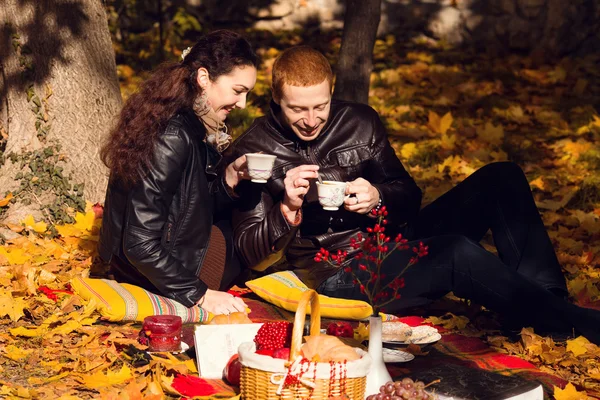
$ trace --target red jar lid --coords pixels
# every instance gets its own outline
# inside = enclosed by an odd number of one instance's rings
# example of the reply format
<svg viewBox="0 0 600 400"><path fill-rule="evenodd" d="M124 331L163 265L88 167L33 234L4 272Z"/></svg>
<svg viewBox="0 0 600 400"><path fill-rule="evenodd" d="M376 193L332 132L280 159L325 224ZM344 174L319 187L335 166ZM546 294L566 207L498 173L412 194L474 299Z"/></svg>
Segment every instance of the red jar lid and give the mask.
<svg viewBox="0 0 600 400"><path fill-rule="evenodd" d="M143 330L148 330L154 334L169 334L174 333L181 330L182 325L182 321L181 317L173 315L153 315L145 318L143 324Z"/></svg>

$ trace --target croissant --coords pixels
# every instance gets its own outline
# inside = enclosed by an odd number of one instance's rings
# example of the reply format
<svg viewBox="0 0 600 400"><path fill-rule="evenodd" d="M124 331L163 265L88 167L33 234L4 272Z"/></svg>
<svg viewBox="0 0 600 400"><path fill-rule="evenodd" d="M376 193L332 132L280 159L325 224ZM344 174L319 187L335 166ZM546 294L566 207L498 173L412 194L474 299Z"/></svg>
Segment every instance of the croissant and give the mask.
<svg viewBox="0 0 600 400"><path fill-rule="evenodd" d="M301 350L302 356L310 360L318 362L341 361L351 361L359 359L360 357L354 350L352 347L345 344L338 338L334 336L324 335L319 335L317 336L309 336L305 337L306 342L302 345Z"/></svg>
<svg viewBox="0 0 600 400"><path fill-rule="evenodd" d="M211 320L209 324L248 324L253 322L249 318L246 313L242 312L235 312L228 315L223 314L215 315Z"/></svg>

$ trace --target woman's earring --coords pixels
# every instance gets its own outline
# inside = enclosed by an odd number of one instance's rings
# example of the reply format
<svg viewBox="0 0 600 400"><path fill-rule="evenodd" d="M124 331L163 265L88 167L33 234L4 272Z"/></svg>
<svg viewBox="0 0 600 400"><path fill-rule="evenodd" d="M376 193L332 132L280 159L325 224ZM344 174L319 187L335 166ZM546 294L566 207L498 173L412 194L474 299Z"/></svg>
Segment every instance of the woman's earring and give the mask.
<svg viewBox="0 0 600 400"><path fill-rule="evenodd" d="M206 90L202 87L201 95L197 96L193 104L193 109L196 115L201 116L205 115L209 112L211 107Z"/></svg>

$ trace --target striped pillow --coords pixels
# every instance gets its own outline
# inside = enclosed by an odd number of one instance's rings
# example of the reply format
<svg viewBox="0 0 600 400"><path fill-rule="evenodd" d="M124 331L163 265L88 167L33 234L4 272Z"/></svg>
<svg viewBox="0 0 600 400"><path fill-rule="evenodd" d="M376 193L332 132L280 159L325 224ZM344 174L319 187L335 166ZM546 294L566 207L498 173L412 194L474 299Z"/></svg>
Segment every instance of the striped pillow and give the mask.
<svg viewBox="0 0 600 400"><path fill-rule="evenodd" d="M73 291L87 301L94 299L97 304L97 308L102 317L110 321L143 321L145 317L153 315L179 315L184 323L203 323L209 319L209 313L198 307L188 308L177 302L166 297L154 294L135 285L119 283L113 280L103 279L95 279L78 277L71 280Z"/></svg>
<svg viewBox="0 0 600 400"><path fill-rule="evenodd" d="M291 271L281 271L246 282L246 286L264 300L270 303L289 311L295 312L301 296L309 288ZM322 317L339 319L358 320L366 319L373 314L373 310L370 304L364 301L330 297L319 293L320 312ZM380 313L384 321L392 321L398 319L395 315Z"/></svg>

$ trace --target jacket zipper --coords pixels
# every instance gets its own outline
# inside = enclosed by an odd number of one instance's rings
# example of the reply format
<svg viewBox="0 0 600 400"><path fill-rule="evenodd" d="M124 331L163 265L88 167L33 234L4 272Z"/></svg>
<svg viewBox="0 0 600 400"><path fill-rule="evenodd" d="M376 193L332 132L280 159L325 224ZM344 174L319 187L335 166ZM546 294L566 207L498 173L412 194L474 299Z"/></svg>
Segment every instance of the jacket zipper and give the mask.
<svg viewBox="0 0 600 400"><path fill-rule="evenodd" d="M170 243L171 239L172 227L172 223L169 223L167 229L166 243Z"/></svg>
<svg viewBox="0 0 600 400"><path fill-rule="evenodd" d="M305 149L306 155L308 159L312 164L319 165L315 160L314 161L311 155L310 148L312 147L308 143Z"/></svg>

